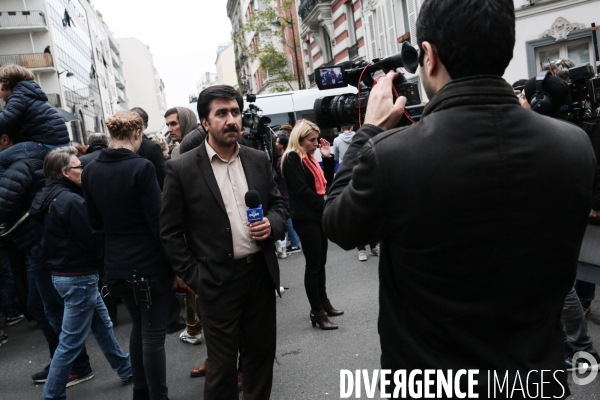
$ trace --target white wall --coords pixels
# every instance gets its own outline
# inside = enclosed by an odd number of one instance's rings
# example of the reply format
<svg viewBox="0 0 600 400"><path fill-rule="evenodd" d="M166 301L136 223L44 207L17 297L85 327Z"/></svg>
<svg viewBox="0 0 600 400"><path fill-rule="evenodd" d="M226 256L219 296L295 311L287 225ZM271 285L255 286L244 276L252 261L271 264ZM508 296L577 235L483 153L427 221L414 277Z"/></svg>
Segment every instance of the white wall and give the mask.
<svg viewBox="0 0 600 400"><path fill-rule="evenodd" d="M144 43L135 38L122 38L117 40L120 48L120 56L123 63L123 72L126 83L126 91L128 98L128 104L130 108L139 107L145 110L149 116L149 120L148 131L159 131L165 124L164 114L161 110L155 77L155 70L151 53Z"/></svg>
<svg viewBox="0 0 600 400"><path fill-rule="evenodd" d="M505 72L504 77L511 84L517 80L531 78L528 74L528 70L526 48L526 42L537 39L545 30L550 29L553 23L558 17L562 17L572 23L583 23L588 29L593 21L600 25L600 1L594 1L576 4L556 10L549 11L532 15L520 16L519 10L522 3L520 0L515 0L515 4L517 8L516 35L516 41L512 60ZM542 7L542 5L536 5L535 7ZM566 2L563 4L568 4L573 2Z"/></svg>
<svg viewBox="0 0 600 400"><path fill-rule="evenodd" d="M218 84L228 85L233 86L237 86L237 78L235 68L235 60L234 47L235 46L231 45L219 54L216 61L217 79Z"/></svg>

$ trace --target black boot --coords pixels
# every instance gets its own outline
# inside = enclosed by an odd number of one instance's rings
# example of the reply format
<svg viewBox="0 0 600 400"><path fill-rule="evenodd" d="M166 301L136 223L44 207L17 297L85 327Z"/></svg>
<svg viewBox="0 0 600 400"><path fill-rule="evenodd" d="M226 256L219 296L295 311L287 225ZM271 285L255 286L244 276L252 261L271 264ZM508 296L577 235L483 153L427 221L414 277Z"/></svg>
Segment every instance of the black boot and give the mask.
<svg viewBox="0 0 600 400"><path fill-rule="evenodd" d="M324 311L325 311L328 316L339 316L344 314L344 311L342 310L338 310L334 309L329 300L326 300L323 304Z"/></svg>
<svg viewBox="0 0 600 400"><path fill-rule="evenodd" d="M133 391L133 400L150 400L150 396L149 389L147 386L146 388L138 389L134 388Z"/></svg>
<svg viewBox="0 0 600 400"><path fill-rule="evenodd" d="M319 325L320 329L325 330L329 330L338 329L338 326L330 321L329 320L325 311L321 311L317 313L311 312L310 315L310 319L313 327L316 327L317 323Z"/></svg>

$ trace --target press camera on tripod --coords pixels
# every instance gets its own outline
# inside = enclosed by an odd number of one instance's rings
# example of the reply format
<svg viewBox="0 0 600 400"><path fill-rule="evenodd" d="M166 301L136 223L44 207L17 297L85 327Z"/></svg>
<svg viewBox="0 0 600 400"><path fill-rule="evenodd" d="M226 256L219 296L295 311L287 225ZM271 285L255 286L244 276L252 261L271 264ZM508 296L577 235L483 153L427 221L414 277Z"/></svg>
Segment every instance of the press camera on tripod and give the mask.
<svg viewBox="0 0 600 400"><path fill-rule="evenodd" d="M315 101L314 110L318 125L322 128L350 125L360 125L364 120L370 91L377 80L372 76L379 71L386 73L393 70L400 74L394 81L394 86L393 90L396 97L403 96L407 98L405 113L398 126L409 125L420 118L424 107L421 102L417 84L409 82L400 71L401 67L411 73L415 73L418 66L418 53L409 42L404 42L400 52L396 54L383 59L375 59L370 63L363 60L345 62L329 67L320 67L315 70L315 80L319 89L323 90L351 86L358 88L358 94L346 94L322 97Z"/></svg>
<svg viewBox="0 0 600 400"><path fill-rule="evenodd" d="M271 138L269 124L272 120L268 117L262 115L262 110L253 103L256 102L256 94L246 94L246 100L249 104L247 109L242 112L242 123L243 127L248 128L249 132L247 139L252 142L252 147L265 152L269 160L272 161L271 152Z"/></svg>

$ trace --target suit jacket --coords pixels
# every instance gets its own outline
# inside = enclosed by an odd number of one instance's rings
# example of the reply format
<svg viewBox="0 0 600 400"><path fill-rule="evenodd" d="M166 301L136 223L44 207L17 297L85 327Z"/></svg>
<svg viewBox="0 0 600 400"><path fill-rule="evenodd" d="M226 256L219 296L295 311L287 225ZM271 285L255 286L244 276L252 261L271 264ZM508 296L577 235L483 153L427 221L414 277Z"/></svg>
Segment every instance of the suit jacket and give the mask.
<svg viewBox="0 0 600 400"><path fill-rule="evenodd" d="M214 299L233 277L235 272L230 224L222 197L213 172L205 145L201 146L167 162L161 214L161 235L164 247L170 259L176 274L206 300ZM288 217L287 208L278 190L271 173L271 166L265 154L261 152L241 145L239 154L246 178L249 190L256 190L260 194L264 215L270 222L272 233L270 238L258 243L264 255L275 289L280 289L279 268L273 245L275 238L282 237L285 230L285 222Z"/></svg>
<svg viewBox="0 0 600 400"><path fill-rule="evenodd" d="M384 369L446 369L475 368L500 371L558 370L564 368L564 337L560 316L566 295L573 286L581 244L591 206L595 161L592 147L586 133L572 124L545 117L520 107L511 87L501 77L481 76L452 81L439 91L425 109L421 121L411 127L396 129L383 133L377 127L365 125L355 135L330 191L323 220L327 236L346 250L365 243L381 241L379 330L382 350L381 364ZM560 385L545 384L544 391L549 396L563 393ZM561 374L559 379L566 388L566 376Z"/></svg>

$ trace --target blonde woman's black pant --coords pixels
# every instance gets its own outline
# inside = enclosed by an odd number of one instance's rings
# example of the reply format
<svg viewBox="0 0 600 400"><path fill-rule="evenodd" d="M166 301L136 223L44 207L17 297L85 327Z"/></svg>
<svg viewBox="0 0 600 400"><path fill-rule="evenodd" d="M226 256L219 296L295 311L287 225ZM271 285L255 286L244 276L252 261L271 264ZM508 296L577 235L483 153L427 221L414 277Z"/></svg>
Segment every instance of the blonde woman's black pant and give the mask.
<svg viewBox="0 0 600 400"><path fill-rule="evenodd" d="M323 310L323 303L328 299L326 291L326 277L325 266L327 259L328 240L322 228L322 222L292 219L294 228L299 236L306 262L304 282L306 293L313 312L319 312Z"/></svg>

